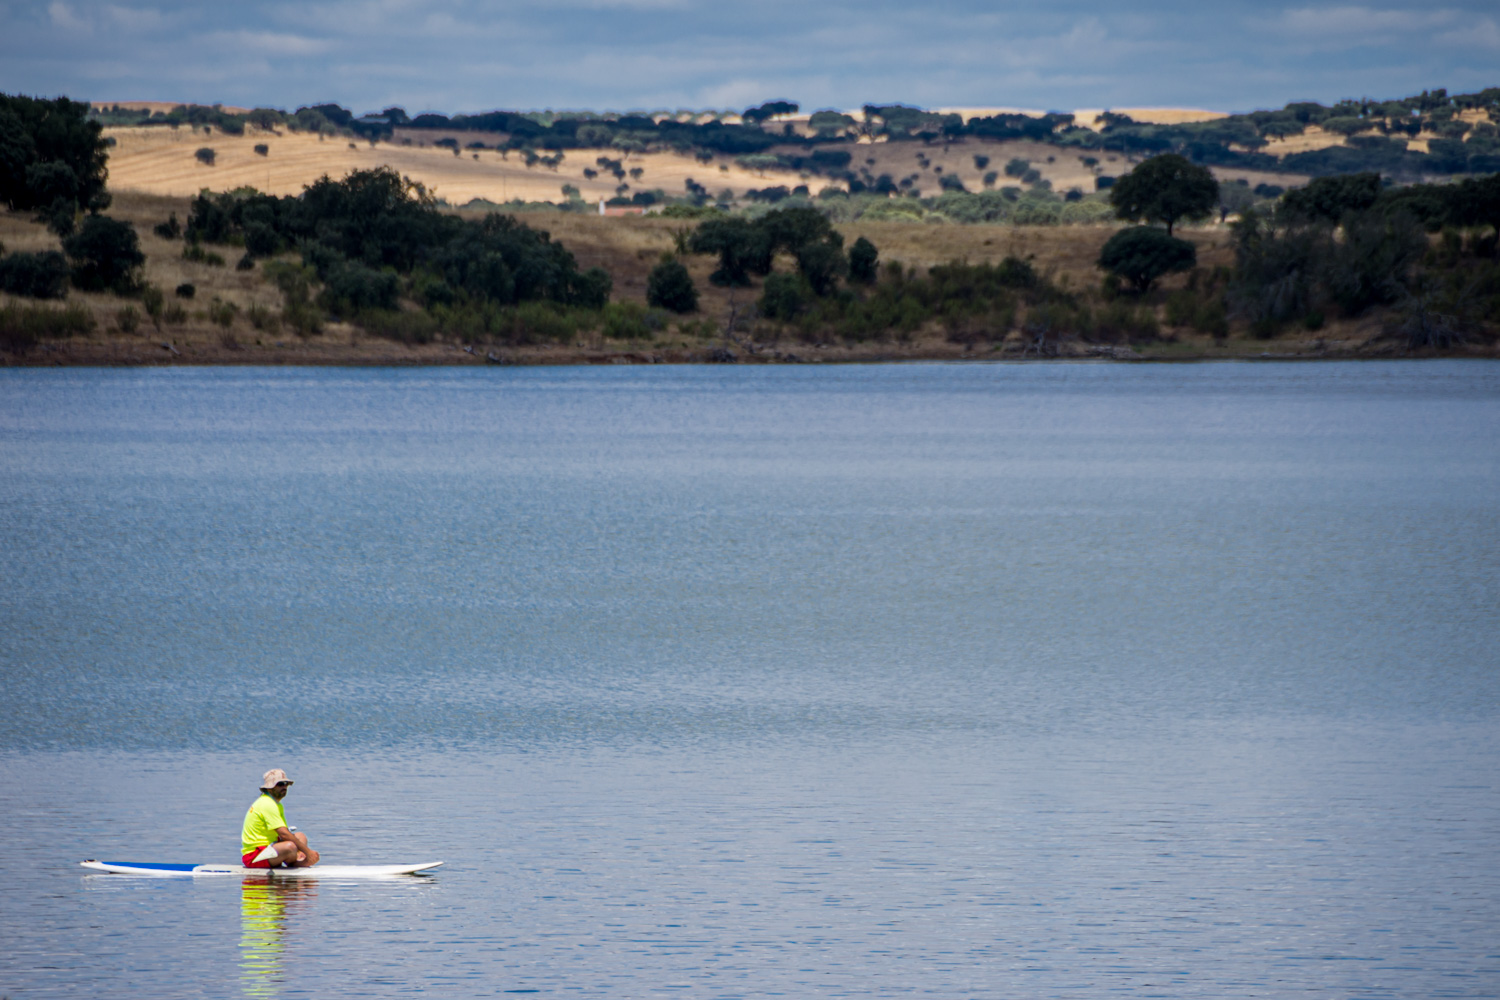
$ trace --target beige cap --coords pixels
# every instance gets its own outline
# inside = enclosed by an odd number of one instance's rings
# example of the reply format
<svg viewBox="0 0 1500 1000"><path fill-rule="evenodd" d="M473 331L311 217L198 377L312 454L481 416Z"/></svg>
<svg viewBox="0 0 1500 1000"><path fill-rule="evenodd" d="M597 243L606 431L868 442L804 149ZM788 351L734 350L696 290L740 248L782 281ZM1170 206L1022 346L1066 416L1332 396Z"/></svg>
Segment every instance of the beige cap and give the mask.
<svg viewBox="0 0 1500 1000"><path fill-rule="evenodd" d="M271 769L264 774L261 786L262 789L269 789L280 783L284 782L288 785L294 784L287 776L286 771L279 769Z"/></svg>

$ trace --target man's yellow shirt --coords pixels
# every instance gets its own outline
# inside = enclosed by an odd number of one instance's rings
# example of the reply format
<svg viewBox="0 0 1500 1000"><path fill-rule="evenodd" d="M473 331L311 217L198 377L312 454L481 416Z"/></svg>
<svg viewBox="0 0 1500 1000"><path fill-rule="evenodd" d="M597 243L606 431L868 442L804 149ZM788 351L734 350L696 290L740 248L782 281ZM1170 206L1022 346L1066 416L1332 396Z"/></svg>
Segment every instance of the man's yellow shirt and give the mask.
<svg viewBox="0 0 1500 1000"><path fill-rule="evenodd" d="M242 831L242 854L258 848L263 848L277 841L276 828L288 826L282 804L267 794L263 794L250 806L245 818Z"/></svg>

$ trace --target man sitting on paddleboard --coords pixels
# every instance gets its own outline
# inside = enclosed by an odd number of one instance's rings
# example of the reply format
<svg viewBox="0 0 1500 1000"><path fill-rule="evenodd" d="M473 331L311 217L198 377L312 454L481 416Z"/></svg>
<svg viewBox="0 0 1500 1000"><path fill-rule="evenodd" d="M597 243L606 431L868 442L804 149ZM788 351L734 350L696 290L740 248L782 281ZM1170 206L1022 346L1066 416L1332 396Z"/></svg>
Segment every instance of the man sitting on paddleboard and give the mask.
<svg viewBox="0 0 1500 1000"><path fill-rule="evenodd" d="M317 864L320 854L309 847L305 835L288 827L281 801L293 783L282 769L271 769L264 774L260 797L250 806L245 818L242 833L242 859L245 867L254 868L289 867L307 867Z"/></svg>

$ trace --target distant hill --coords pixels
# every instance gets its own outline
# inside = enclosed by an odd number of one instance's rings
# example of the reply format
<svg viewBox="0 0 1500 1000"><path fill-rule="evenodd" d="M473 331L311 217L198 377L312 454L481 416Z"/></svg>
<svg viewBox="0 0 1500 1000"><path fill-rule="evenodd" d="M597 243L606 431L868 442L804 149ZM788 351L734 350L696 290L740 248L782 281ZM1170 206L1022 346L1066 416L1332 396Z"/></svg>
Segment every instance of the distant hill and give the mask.
<svg viewBox="0 0 1500 1000"><path fill-rule="evenodd" d="M1083 154L1114 153L1135 157L1171 151L1208 166L1311 176L1374 170L1399 180L1500 171L1500 87L1451 96L1443 88L1392 101L1348 100L1329 106L1307 101L1241 114L1185 109L1088 110L1062 113L991 109L927 109L899 104L867 105L856 112L818 111L804 116L793 102L772 102L740 112L628 113L494 111L467 115L422 114L412 117L398 106L363 115L330 103L290 111L136 102L93 106L96 119L108 126L203 126L229 133L293 131L368 140L429 135L456 148L475 144L544 157L568 150L612 149L626 155L666 152L714 157L775 157L760 165L844 184L856 192L866 179L837 154L854 146L888 143L943 144L1028 140Z"/></svg>

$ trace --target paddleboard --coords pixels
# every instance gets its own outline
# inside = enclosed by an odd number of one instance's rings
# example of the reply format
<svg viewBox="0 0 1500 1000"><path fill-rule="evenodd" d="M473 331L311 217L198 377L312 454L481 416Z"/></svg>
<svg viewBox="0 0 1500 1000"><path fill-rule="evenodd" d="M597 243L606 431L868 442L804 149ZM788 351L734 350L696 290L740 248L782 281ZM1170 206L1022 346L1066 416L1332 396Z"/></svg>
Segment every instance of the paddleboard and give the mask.
<svg viewBox="0 0 1500 1000"><path fill-rule="evenodd" d="M338 877L342 878L377 877L427 873L444 863L439 861L404 865L320 865L302 868L248 868L241 865L211 864L189 864L101 861L91 859L81 862L81 866L94 871L122 874L172 876L227 875L263 875L280 878Z"/></svg>

